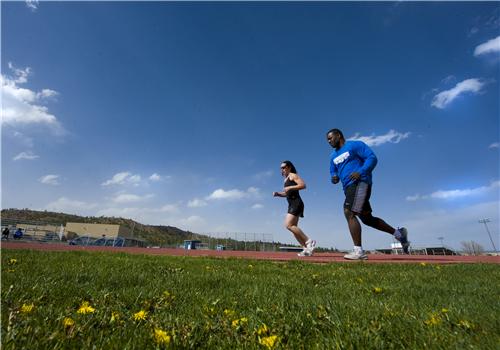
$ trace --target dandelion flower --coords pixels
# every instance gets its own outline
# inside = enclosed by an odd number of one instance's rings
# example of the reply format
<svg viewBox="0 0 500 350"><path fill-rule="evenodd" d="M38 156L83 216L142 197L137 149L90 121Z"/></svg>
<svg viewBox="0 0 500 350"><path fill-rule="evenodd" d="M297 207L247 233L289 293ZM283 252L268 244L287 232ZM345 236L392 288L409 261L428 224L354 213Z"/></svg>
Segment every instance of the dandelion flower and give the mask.
<svg viewBox="0 0 500 350"><path fill-rule="evenodd" d="M154 331L154 338L156 343L159 344L169 344L171 340L171 336L165 331L157 328Z"/></svg>
<svg viewBox="0 0 500 350"><path fill-rule="evenodd" d="M95 309L88 304L90 303L86 301L85 300L77 311L77 313L82 314L92 313L95 312Z"/></svg>
<svg viewBox="0 0 500 350"><path fill-rule="evenodd" d="M442 308L441 311L443 313L447 313L450 311L448 309L444 308Z"/></svg>
<svg viewBox="0 0 500 350"><path fill-rule="evenodd" d="M248 319L245 317L238 319L232 321L232 327L236 328L245 324L248 322Z"/></svg>
<svg viewBox="0 0 500 350"><path fill-rule="evenodd" d="M10 265L13 265L17 263L17 259L13 258L12 258L8 260L8 264Z"/></svg>
<svg viewBox="0 0 500 350"><path fill-rule="evenodd" d="M420 264L421 266L425 266L428 264L424 262L421 262Z"/></svg>
<svg viewBox="0 0 500 350"><path fill-rule="evenodd" d="M71 327L75 324L74 320L68 317L65 317L63 320L63 325L65 328L69 328Z"/></svg>
<svg viewBox="0 0 500 350"><path fill-rule="evenodd" d="M374 287L373 290L374 293L379 294L383 292L383 289L380 287Z"/></svg>
<svg viewBox="0 0 500 350"><path fill-rule="evenodd" d="M120 314L117 312L113 311L111 315L111 317L110 322L114 322L118 320L120 318Z"/></svg>
<svg viewBox="0 0 500 350"><path fill-rule="evenodd" d="M269 330L266 324L262 324L258 329L257 331L257 335L261 336L263 335L267 335L269 334Z"/></svg>
<svg viewBox="0 0 500 350"><path fill-rule="evenodd" d="M268 349L272 349L276 345L278 340L278 336L274 335L273 336L263 337L264 338L259 338L259 343L264 346Z"/></svg>
<svg viewBox="0 0 500 350"><path fill-rule="evenodd" d="M473 324L466 320L460 320L457 324L457 326L467 329L471 329L474 328Z"/></svg>
<svg viewBox="0 0 500 350"><path fill-rule="evenodd" d="M233 310L229 309L225 309L224 311L224 315L230 317L232 317L237 313Z"/></svg>
<svg viewBox="0 0 500 350"><path fill-rule="evenodd" d="M136 321L146 320L147 315L147 311L141 310L133 315L133 319Z"/></svg>
<svg viewBox="0 0 500 350"><path fill-rule="evenodd" d="M424 321L425 324L429 326L435 326L441 323L442 322L441 318L437 315L433 314L430 319Z"/></svg>
<svg viewBox="0 0 500 350"><path fill-rule="evenodd" d="M21 313L27 314L32 312L34 308L34 304L33 303L29 304L24 304L24 302L20 310Z"/></svg>

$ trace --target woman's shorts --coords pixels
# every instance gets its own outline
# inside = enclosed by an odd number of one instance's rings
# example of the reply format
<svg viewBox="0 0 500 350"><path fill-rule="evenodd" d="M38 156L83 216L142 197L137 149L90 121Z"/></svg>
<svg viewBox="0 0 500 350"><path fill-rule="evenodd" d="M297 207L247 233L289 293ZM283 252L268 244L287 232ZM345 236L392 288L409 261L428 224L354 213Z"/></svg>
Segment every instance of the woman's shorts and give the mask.
<svg viewBox="0 0 500 350"><path fill-rule="evenodd" d="M304 217L304 205L303 201L299 198L295 199L289 199L288 202L289 204L288 209L288 213L298 217Z"/></svg>

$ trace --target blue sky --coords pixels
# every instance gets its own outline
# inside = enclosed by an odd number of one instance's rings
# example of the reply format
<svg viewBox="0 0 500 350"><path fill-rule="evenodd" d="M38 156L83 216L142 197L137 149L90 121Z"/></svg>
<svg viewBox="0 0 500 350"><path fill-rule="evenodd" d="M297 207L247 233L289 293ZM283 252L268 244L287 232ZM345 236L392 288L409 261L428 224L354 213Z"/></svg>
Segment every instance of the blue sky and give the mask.
<svg viewBox="0 0 500 350"><path fill-rule="evenodd" d="M300 226L322 246L346 249L352 245L342 211L343 195L341 187L329 183L329 147L324 133L332 127L341 128L347 138L360 139L371 145L379 160L374 173L372 204L375 214L394 226L407 226L414 246L439 245L442 236L444 244L458 249L461 242L473 240L491 250L491 242L479 219L490 218L489 228L499 248L499 123L500 11L498 3L428 2L413 3L329 2L174 3L170 2L1 2L2 138L2 208L32 208L88 215L122 216L149 224L171 225L197 232L239 232L272 234L275 241L293 242L291 234L282 227L287 202L270 194L283 188L278 166L282 160L291 159L308 186L302 194L306 207ZM389 247L392 236L364 227L363 238L365 249Z"/></svg>

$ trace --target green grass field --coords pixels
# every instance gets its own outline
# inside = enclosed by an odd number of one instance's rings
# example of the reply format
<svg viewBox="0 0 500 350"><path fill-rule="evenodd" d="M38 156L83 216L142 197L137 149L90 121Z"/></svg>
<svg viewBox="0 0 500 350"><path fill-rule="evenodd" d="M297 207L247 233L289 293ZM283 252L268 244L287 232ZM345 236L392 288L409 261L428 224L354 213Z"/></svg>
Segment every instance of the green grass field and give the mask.
<svg viewBox="0 0 500 350"><path fill-rule="evenodd" d="M2 249L1 314L1 340L3 349L151 349L155 348L326 349L499 349L500 342L500 269L498 265L476 264L449 265L340 263L321 265L297 261L285 263L253 260L151 256L88 252L48 252Z"/></svg>

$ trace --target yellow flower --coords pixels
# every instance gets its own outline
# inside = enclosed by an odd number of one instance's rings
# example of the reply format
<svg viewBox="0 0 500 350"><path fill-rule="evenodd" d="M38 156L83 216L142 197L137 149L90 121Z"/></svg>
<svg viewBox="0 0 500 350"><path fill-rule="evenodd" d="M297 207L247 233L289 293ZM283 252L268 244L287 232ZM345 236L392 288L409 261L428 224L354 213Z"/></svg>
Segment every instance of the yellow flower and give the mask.
<svg viewBox="0 0 500 350"><path fill-rule="evenodd" d="M33 311L34 305L33 303L28 305L23 303L22 308L21 306L20 312L26 314L31 313Z"/></svg>
<svg viewBox="0 0 500 350"><path fill-rule="evenodd" d="M90 303L86 301L85 300L77 311L77 313L82 314L92 313L96 310L88 304Z"/></svg>
<svg viewBox="0 0 500 350"><path fill-rule="evenodd" d="M466 320L460 320L457 324L457 326L462 327L467 329L471 329L474 328L473 324Z"/></svg>
<svg viewBox="0 0 500 350"><path fill-rule="evenodd" d="M10 265L13 265L17 263L17 259L13 258L12 258L8 260L8 264Z"/></svg>
<svg viewBox="0 0 500 350"><path fill-rule="evenodd" d="M278 340L278 336L274 335L273 336L263 337L264 338L259 338L259 343L269 349L273 349L276 344Z"/></svg>
<svg viewBox="0 0 500 350"><path fill-rule="evenodd" d="M433 314L430 319L424 321L425 324L429 326L434 326L440 324L442 322L441 318L437 315Z"/></svg>
<svg viewBox="0 0 500 350"><path fill-rule="evenodd" d="M167 332L157 328L154 331L154 338L156 343L161 344L169 344L171 340L171 337Z"/></svg>
<svg viewBox="0 0 500 350"><path fill-rule="evenodd" d="M447 313L450 311L448 309L444 308L442 308L441 311L443 313Z"/></svg>
<svg viewBox="0 0 500 350"><path fill-rule="evenodd" d="M232 321L232 327L236 328L243 325L244 324L248 322L248 319L245 317L238 319Z"/></svg>
<svg viewBox="0 0 500 350"><path fill-rule="evenodd" d="M249 264L248 266L251 270L254 266L252 264Z"/></svg>
<svg viewBox="0 0 500 350"><path fill-rule="evenodd" d="M68 317L65 317L63 320L63 325L65 328L69 328L71 327L75 324L74 320Z"/></svg>
<svg viewBox="0 0 500 350"><path fill-rule="evenodd" d="M373 290L373 292L378 294L383 292L383 289L380 287L374 287Z"/></svg>
<svg viewBox="0 0 500 350"><path fill-rule="evenodd" d="M147 316L147 311L142 310L134 314L133 319L136 321L145 320Z"/></svg>
<svg viewBox="0 0 500 350"><path fill-rule="evenodd" d="M230 317L232 317L237 313L233 310L229 309L225 309L224 311L224 315Z"/></svg>
<svg viewBox="0 0 500 350"><path fill-rule="evenodd" d="M117 312L113 311L111 315L111 317L110 322L114 322L118 320L120 318L120 314Z"/></svg>
<svg viewBox="0 0 500 350"><path fill-rule="evenodd" d="M428 264L424 262L421 262L420 264L421 266L425 266Z"/></svg>
<svg viewBox="0 0 500 350"><path fill-rule="evenodd" d="M269 334L269 330L266 324L263 324L258 328L257 333L259 336L266 335L267 335Z"/></svg>

